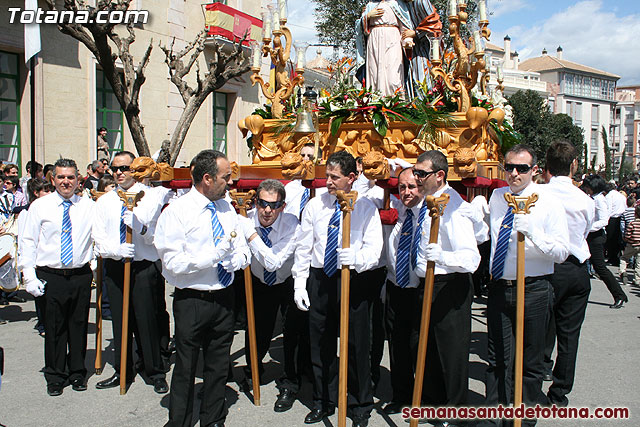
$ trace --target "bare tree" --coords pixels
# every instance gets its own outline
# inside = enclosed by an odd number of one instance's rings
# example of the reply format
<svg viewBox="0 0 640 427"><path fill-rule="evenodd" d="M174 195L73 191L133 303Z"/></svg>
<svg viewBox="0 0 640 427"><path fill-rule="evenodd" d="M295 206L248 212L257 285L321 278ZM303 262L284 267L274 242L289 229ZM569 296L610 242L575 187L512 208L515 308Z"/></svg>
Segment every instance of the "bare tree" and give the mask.
<svg viewBox="0 0 640 427"><path fill-rule="evenodd" d="M87 24L63 23L58 24L60 31L76 39L88 48L97 60L117 99L125 115L138 156L151 156L143 125L140 120L140 112L139 97L141 88L146 79L145 70L148 64L153 46L152 38L140 62L136 66L130 51L131 44L135 42L134 23L119 24L127 29L128 37L121 36L115 31L117 23L98 23L97 14L103 12L125 12L129 7L131 0L98 0L96 7L88 7L84 0L63 0L64 10L88 12ZM169 67L172 81L178 88L184 102L185 107L170 141L167 153L166 143L162 148L162 155L170 159L170 164L174 165L194 117L210 93L224 85L227 81L248 71L249 67L249 60L244 58L241 46L242 41L234 44L231 54L223 53L217 43L212 43L212 59L208 61L203 80L200 76L198 57L203 52L206 33L202 32L183 50L174 54L172 49L162 48L167 56L166 62ZM196 77L197 86L194 90L184 80L195 63L197 72ZM45 0L50 10L58 10L55 0ZM181 59L193 49L186 66ZM122 63L123 73L115 66L118 59Z"/></svg>

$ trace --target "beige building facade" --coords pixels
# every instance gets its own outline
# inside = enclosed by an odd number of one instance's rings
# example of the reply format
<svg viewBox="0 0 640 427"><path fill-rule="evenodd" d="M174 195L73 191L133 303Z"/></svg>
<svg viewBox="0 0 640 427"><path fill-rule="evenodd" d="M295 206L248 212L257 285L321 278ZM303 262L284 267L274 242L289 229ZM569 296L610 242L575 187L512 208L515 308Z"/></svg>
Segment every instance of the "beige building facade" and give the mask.
<svg viewBox="0 0 640 427"><path fill-rule="evenodd" d="M35 117L35 159L42 164L51 163L61 157L74 158L82 173L86 165L97 157L96 129L103 126L108 129L108 141L112 150L127 150L136 152L125 118L96 60L86 47L71 37L60 32L55 24L40 24L41 48L35 67L35 89L31 85L28 66L24 56L24 28L21 23L10 24L9 7L24 8L24 0L6 0L0 10L0 160L20 164L24 174L24 166L31 157L31 120ZM164 54L158 44L168 46L175 38L175 49L179 50L205 28L205 5L199 0L133 0L129 9L149 10L149 22L136 26L136 40L131 49L136 64L153 38L153 48L140 97L140 115L151 154L160 149L161 142L170 137L183 110L182 99L169 77ZM210 95L199 111L189 130L176 166L188 164L193 156L203 149L214 148L227 152L230 159L242 164L251 163L247 145L236 124L265 101L257 86L252 88L248 73L228 82L216 92ZM263 6L261 0L226 0L226 5L259 20ZM213 40L229 44L222 36L210 36L200 63L201 72L206 69L204 60L212 55L210 46ZM31 90L35 90L35 106L31 105ZM265 63L262 68L266 80L269 67ZM39 7L47 11L46 2L39 0Z"/></svg>

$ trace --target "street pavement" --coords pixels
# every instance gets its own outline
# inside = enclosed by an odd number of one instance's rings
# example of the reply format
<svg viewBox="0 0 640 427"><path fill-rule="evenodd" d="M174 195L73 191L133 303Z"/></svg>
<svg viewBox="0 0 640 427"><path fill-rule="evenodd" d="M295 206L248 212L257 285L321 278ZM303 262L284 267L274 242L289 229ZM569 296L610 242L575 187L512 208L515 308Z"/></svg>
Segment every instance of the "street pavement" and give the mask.
<svg viewBox="0 0 640 427"><path fill-rule="evenodd" d="M36 321L34 301L29 297L29 301L0 308L0 317L9 320L8 324L0 325L0 344L5 350L5 370L0 391L0 423L8 427L47 426L162 426L168 419L169 395L158 395L139 375L125 396L119 395L119 389L96 390L95 383L112 375L113 351L111 322L104 321L105 369L99 377L94 372L95 342L94 309L90 316L87 364L89 372L88 391L75 393L69 385L60 397L48 397L42 370L43 364L43 340L33 328ZM640 353L640 287L630 286L624 287L631 301L621 310L608 309L613 300L601 280L592 280L592 288L585 322L582 329L574 390L569 396L571 406L596 408L605 406L629 407L630 420L541 420L539 426L595 427L606 426L640 426L640 405L638 380L640 369L637 363ZM279 366L282 356L282 335L273 340L270 353L266 359L264 380L269 383L261 387L261 406L254 406L249 394L240 391L237 383L229 383L227 389L229 412L226 423L227 427L242 426L301 426L311 403L311 385L305 384L293 408L286 413L275 413L272 408L278 394L274 382L280 371ZM483 379L486 366L486 325L484 301L476 299L473 306L470 383L470 399L472 404L481 404L484 393ZM385 416L380 409L390 397L388 351L385 346L382 380L375 395L375 406L369 426L407 426L401 415ZM241 380L244 363L244 332L235 334L232 350L235 377ZM337 426L337 414L333 416L317 426ZM172 288L167 286L167 301L170 310ZM201 370L196 381L196 391L201 390ZM198 413L199 403L197 399L194 414Z"/></svg>

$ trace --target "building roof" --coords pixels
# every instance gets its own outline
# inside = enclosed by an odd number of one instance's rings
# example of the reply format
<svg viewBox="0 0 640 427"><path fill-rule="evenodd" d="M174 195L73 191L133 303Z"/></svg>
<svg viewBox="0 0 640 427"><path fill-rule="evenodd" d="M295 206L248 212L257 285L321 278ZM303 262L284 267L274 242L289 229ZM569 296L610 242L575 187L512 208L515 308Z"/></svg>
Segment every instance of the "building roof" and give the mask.
<svg viewBox="0 0 640 427"><path fill-rule="evenodd" d="M314 69L324 71L326 72L328 67L331 65L330 61L323 57L321 49L316 50L317 56L312 60L307 62L306 68Z"/></svg>
<svg viewBox="0 0 640 427"><path fill-rule="evenodd" d="M504 52L504 48L502 48L496 45L489 42L487 42L486 45L485 50L489 50L501 52Z"/></svg>
<svg viewBox="0 0 640 427"><path fill-rule="evenodd" d="M520 63L519 68L524 70L542 72L556 70L568 70L608 77L616 80L621 78L620 76L600 70L577 63L547 55L541 55L543 56L528 59Z"/></svg>

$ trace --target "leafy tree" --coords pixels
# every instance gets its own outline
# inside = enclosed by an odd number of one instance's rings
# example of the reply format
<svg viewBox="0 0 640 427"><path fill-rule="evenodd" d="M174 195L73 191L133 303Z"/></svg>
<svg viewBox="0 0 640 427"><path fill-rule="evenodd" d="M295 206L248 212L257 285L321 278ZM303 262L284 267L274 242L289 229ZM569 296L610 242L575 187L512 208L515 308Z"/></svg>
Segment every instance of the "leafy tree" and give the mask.
<svg viewBox="0 0 640 427"><path fill-rule="evenodd" d="M550 112L544 98L532 90L517 92L508 98L509 102L513 109L514 129L522 135L522 142L532 146L535 150L539 159L544 159L547 149L552 142L559 139L566 139L575 146L579 157L579 161L583 162L584 144L583 129L574 124L571 118L565 114L554 114ZM587 169L585 164L582 169Z"/></svg>
<svg viewBox="0 0 640 427"><path fill-rule="evenodd" d="M601 134L603 142L604 153L605 163L605 178L608 182L613 178L612 165L611 151L609 147L607 133L603 125L601 129Z"/></svg>

